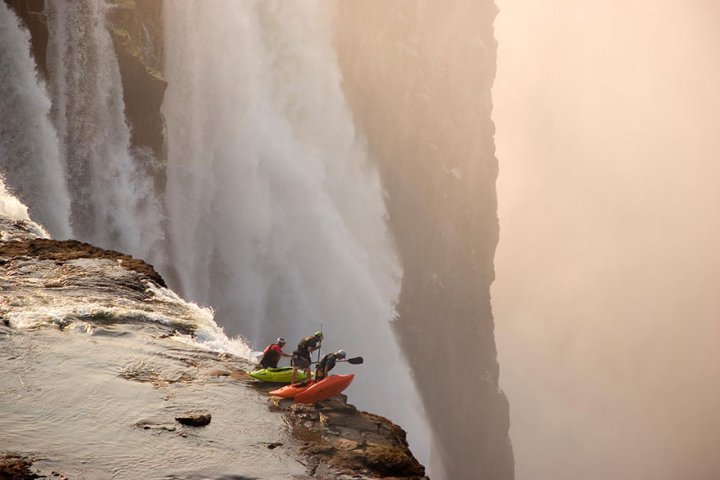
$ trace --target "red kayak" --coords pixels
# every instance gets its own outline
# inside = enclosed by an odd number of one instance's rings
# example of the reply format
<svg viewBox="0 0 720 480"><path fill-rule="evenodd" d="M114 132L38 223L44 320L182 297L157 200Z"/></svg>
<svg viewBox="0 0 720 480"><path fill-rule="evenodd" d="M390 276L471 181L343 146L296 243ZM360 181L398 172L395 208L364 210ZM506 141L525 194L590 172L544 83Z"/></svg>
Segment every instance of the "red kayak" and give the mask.
<svg viewBox="0 0 720 480"><path fill-rule="evenodd" d="M315 383L312 381L306 381L298 383L289 385L270 391L268 394L285 398L294 398L298 394L304 391Z"/></svg>
<svg viewBox="0 0 720 480"><path fill-rule="evenodd" d="M349 374L345 375L331 375L324 379L309 386L302 391L295 394L295 401L301 403L313 403L324 400L339 394L349 386L354 378L354 374Z"/></svg>

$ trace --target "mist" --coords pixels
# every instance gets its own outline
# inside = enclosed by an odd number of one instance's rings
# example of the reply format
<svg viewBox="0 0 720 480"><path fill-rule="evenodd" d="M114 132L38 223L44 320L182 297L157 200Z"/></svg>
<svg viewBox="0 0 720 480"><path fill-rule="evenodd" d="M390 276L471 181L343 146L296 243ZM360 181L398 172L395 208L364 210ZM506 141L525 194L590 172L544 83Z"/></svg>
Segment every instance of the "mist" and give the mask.
<svg viewBox="0 0 720 480"><path fill-rule="evenodd" d="M562 0L553 4L530 0L498 0L500 12L495 22L498 44L498 71L493 91L499 173L498 188L500 235L492 296L501 371L500 384L509 397L517 479L720 479L720 382L720 287L720 161L720 92L720 6L710 1L673 2L664 0L589 2Z"/></svg>

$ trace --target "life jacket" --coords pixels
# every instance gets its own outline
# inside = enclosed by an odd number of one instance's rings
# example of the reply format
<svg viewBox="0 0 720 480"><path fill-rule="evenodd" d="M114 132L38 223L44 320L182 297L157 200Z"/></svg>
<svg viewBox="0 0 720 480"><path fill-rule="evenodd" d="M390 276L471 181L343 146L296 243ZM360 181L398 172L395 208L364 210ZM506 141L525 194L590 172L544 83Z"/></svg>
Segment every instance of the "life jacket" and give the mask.
<svg viewBox="0 0 720 480"><path fill-rule="evenodd" d="M310 348L313 348L317 347L318 341L314 336L309 336L303 338L298 344L297 350L293 353L306 358L309 358L310 354Z"/></svg>
<svg viewBox="0 0 720 480"><path fill-rule="evenodd" d="M276 346L280 347L280 345L274 343L269 345L264 349L263 354L266 355L271 352L272 352L276 354L279 353L274 349L272 347Z"/></svg>
<svg viewBox="0 0 720 480"><path fill-rule="evenodd" d="M281 357L280 351L282 347L278 344L269 344L264 350L262 359L260 361L261 364L267 368L277 364Z"/></svg>
<svg viewBox="0 0 720 480"><path fill-rule="evenodd" d="M335 366L337 357L335 353L329 353L322 357L322 358L316 367L315 376L315 380L321 379L325 377L325 367L328 366L328 373Z"/></svg>

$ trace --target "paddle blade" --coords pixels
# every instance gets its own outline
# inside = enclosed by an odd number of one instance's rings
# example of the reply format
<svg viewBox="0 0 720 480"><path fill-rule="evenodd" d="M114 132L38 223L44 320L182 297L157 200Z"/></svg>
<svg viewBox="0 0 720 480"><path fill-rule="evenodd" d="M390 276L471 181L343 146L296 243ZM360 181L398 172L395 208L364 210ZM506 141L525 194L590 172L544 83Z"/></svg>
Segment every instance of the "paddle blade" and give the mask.
<svg viewBox="0 0 720 480"><path fill-rule="evenodd" d="M354 357L346 360L348 363L353 364L362 364L364 361L363 357Z"/></svg>

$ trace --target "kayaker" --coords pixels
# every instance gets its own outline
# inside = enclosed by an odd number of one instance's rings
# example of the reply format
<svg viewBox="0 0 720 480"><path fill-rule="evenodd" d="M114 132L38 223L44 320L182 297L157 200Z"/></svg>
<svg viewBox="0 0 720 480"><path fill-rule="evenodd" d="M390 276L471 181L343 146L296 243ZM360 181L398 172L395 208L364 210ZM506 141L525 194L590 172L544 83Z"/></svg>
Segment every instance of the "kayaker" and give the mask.
<svg viewBox="0 0 720 480"><path fill-rule="evenodd" d="M311 361L310 353L320 348L323 337L322 332L318 331L314 335L303 338L298 344L297 349L292 353L291 364L293 367L291 378L291 384L294 383L298 369L301 369L306 372L308 380L311 378L311 373L310 369Z"/></svg>
<svg viewBox="0 0 720 480"><path fill-rule="evenodd" d="M337 360L342 360L346 358L346 352L342 349L333 353L329 353L322 357L322 358L316 367L315 374L315 381L318 381L327 377L329 371L334 368Z"/></svg>
<svg viewBox="0 0 720 480"><path fill-rule="evenodd" d="M276 368L281 357L292 357L292 355L286 353L282 350L286 343L285 337L278 337L275 342L269 345L264 349L262 358L259 363L264 368Z"/></svg>

